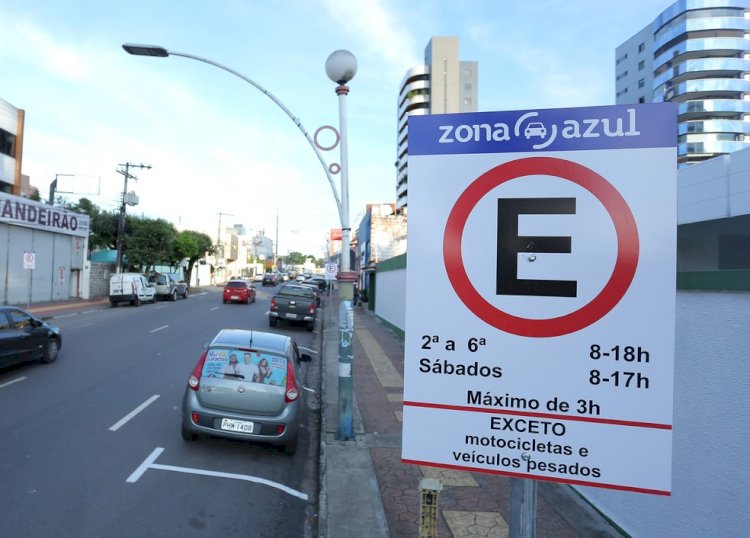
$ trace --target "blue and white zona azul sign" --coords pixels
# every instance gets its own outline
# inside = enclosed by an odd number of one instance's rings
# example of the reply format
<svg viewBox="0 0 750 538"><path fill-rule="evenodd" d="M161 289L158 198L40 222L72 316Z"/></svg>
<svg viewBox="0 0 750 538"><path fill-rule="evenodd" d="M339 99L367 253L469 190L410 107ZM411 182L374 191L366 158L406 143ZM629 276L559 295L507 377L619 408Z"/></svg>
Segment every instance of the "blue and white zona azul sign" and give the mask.
<svg viewBox="0 0 750 538"><path fill-rule="evenodd" d="M402 460L411 463L663 495L670 495L676 248L676 180L677 106L657 104L419 116L409 118L409 261L407 268L404 415Z"/></svg>

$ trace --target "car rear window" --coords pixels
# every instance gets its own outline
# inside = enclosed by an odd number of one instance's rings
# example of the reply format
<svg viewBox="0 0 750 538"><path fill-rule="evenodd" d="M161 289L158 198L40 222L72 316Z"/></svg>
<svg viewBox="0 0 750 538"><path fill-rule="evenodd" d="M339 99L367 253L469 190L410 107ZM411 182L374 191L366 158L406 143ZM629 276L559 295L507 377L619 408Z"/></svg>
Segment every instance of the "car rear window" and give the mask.
<svg viewBox="0 0 750 538"><path fill-rule="evenodd" d="M286 386L287 363L288 358L255 350L246 350L218 347L208 349L202 372L202 377L230 379L241 381L247 381L282 386Z"/></svg>
<svg viewBox="0 0 750 538"><path fill-rule="evenodd" d="M155 283L159 285L163 285L167 283L167 281L165 275L150 275L148 278L148 282L153 283Z"/></svg>
<svg viewBox="0 0 750 538"><path fill-rule="evenodd" d="M279 292L281 294L291 296L296 296L301 297L310 298L314 297L314 293L310 288L303 286L283 286Z"/></svg>
<svg viewBox="0 0 750 538"><path fill-rule="evenodd" d="M231 281L227 283L227 287L234 288L242 288L247 287L247 283L243 281Z"/></svg>

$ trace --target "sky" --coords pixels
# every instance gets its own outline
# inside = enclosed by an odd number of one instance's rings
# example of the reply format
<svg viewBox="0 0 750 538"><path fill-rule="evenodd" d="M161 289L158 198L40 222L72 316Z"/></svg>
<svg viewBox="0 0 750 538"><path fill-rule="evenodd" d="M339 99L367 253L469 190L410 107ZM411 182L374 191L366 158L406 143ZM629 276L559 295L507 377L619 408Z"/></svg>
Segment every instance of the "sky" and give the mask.
<svg viewBox="0 0 750 538"><path fill-rule="evenodd" d="M57 177L59 195L72 202L86 196L103 210L117 210L124 186L123 164L147 165L152 168L132 168L127 190L136 193L140 204L128 207L128 214L168 220L179 230L196 230L216 238L220 227L240 225L278 240L278 254L296 251L322 258L329 230L342 227L338 207L325 168L340 161L339 148L321 152L325 167L294 121L267 95L246 81L210 64L183 57L153 58L128 55L122 48L123 43L158 45L170 51L201 57L242 74L276 98L312 137L323 126L339 127L339 102L324 66L331 52L344 48L356 55L358 66L347 100L349 220L355 231L369 203L396 203L396 116L399 85L408 69L423 62L425 47L432 36L458 36L461 60L478 62L478 111L541 109L615 104L614 50L673 3L668 0L463 0L361 0L294 0L271 2L256 0L131 0L125 3L90 0L0 0L0 98L26 112L22 170L46 202L50 183ZM325 148L335 142L331 129L322 129L318 141ZM331 176L340 194L340 174Z"/></svg>

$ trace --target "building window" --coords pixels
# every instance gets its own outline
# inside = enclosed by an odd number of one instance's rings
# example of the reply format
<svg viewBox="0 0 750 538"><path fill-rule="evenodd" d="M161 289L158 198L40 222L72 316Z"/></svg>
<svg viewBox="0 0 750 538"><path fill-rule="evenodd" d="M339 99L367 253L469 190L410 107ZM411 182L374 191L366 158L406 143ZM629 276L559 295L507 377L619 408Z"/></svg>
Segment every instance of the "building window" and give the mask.
<svg viewBox="0 0 750 538"><path fill-rule="evenodd" d="M640 43L638 47L638 52L640 53L644 52L645 48L645 43Z"/></svg>
<svg viewBox="0 0 750 538"><path fill-rule="evenodd" d="M643 97L639 97L638 102L639 103L645 103L645 98Z"/></svg>
<svg viewBox="0 0 750 538"><path fill-rule="evenodd" d="M639 61L638 66L639 71L644 69L645 65L645 64L644 60L640 60L642 61Z"/></svg>
<svg viewBox="0 0 750 538"><path fill-rule="evenodd" d="M15 157L15 148L16 136L0 128L0 153L4 154L11 157Z"/></svg>
<svg viewBox="0 0 750 538"><path fill-rule="evenodd" d="M643 88L645 85L645 79L640 79L638 82L638 88Z"/></svg>

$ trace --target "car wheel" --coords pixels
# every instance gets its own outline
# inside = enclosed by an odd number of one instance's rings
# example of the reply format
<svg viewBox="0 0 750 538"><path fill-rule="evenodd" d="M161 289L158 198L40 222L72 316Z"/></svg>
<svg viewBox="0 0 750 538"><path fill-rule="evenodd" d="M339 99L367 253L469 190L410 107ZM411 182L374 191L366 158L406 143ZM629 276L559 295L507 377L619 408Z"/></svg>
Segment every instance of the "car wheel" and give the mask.
<svg viewBox="0 0 750 538"><path fill-rule="evenodd" d="M118 306L118 303L115 301L111 301L110 304L112 308L114 308Z"/></svg>
<svg viewBox="0 0 750 538"><path fill-rule="evenodd" d="M177 299L177 293L176 288L175 291L174 289L169 297L170 302L171 301L176 301Z"/></svg>
<svg viewBox="0 0 750 538"><path fill-rule="evenodd" d="M254 304L256 300L256 296L254 294L252 301Z"/></svg>
<svg viewBox="0 0 750 538"><path fill-rule="evenodd" d="M139 298L137 298L132 301L132 304L137 307L140 306L141 302Z"/></svg>
<svg viewBox="0 0 750 538"><path fill-rule="evenodd" d="M249 296L244 302L245 304L249 304L251 302Z"/></svg>
<svg viewBox="0 0 750 538"><path fill-rule="evenodd" d="M59 342L55 339L50 339L46 346L44 354L42 358L42 362L47 363L51 363L55 361L58 355L59 351Z"/></svg>
<svg viewBox="0 0 750 538"><path fill-rule="evenodd" d="M196 440L197 439L197 435L193 433L186 429L184 425L182 425L181 428L181 436L184 441L188 441L191 442Z"/></svg>
<svg viewBox="0 0 750 538"><path fill-rule="evenodd" d="M183 299L187 299L188 297L188 293L189 293L187 288L186 288L183 294Z"/></svg>
<svg viewBox="0 0 750 538"><path fill-rule="evenodd" d="M269 326L272 327L276 327L277 325L277 319L273 318L269 318Z"/></svg>

